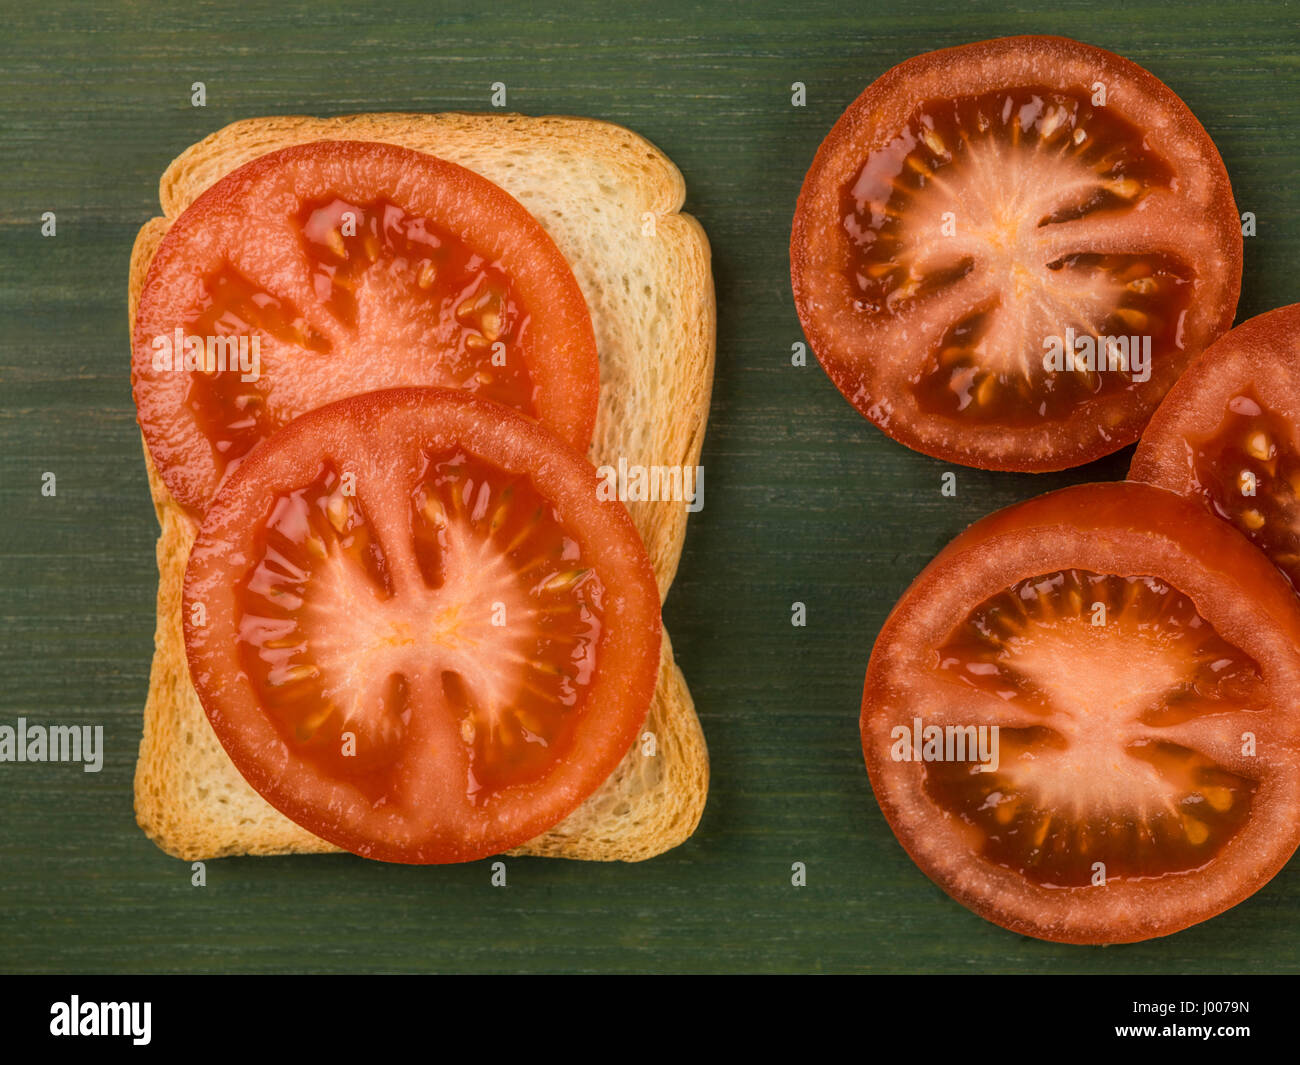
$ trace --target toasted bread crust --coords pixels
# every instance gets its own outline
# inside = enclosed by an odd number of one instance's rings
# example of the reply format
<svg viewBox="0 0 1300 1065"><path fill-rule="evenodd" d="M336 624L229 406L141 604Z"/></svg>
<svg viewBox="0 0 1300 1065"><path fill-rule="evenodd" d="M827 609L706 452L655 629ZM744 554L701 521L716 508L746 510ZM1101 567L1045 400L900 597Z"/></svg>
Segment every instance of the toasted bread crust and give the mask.
<svg viewBox="0 0 1300 1065"><path fill-rule="evenodd" d="M378 114L329 119L282 117L237 121L189 148L168 167L159 184L164 216L145 223L133 247L128 291L131 325L149 264L171 221L225 173L260 155L289 145L322 139L362 139L393 142L465 165L502 186L533 212L570 261L591 310L601 361L601 395L590 459L597 465L697 466L711 393L716 315L707 239L696 220L679 212L686 191L680 173L653 145L621 127L588 119L466 114ZM135 784L137 819L148 835L167 853L190 861L229 855L329 852L338 849L302 829L272 808L243 780L217 741L188 676L179 604L185 566L197 530L191 518L172 500L146 452L151 492L161 529L157 550L159 585L154 658ZM708 750L691 699L665 632L659 681L641 736L612 776L564 822L509 854L635 861L661 854L691 836L701 817L708 787ZM630 502L627 507L647 547L662 596L667 594L680 556L687 514L681 502Z"/></svg>

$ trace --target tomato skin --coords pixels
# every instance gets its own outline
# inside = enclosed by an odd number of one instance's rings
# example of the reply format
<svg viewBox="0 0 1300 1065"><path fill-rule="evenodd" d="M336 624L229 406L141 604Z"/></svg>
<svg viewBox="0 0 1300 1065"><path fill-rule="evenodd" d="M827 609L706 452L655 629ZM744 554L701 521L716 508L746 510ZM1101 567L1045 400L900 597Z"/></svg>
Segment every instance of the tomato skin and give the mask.
<svg viewBox="0 0 1300 1065"><path fill-rule="evenodd" d="M1193 498L1230 521L1272 555L1271 545L1260 538L1266 529L1253 530L1240 524L1236 512L1247 502L1237 493L1235 498L1224 498L1217 487L1201 483L1195 453L1204 442L1212 442L1237 397L1249 397L1263 406L1263 413L1281 431L1274 443L1280 459L1294 465L1300 447L1300 304L1292 304L1250 318L1222 336L1186 371L1160 405L1143 434L1129 470L1129 479L1150 483ZM1261 496L1277 492L1266 473L1257 489ZM1300 570L1275 558L1281 568L1294 579ZM1280 486L1287 499L1295 492L1290 484ZM1234 469L1221 471L1224 475L1239 472Z"/></svg>
<svg viewBox="0 0 1300 1065"><path fill-rule="evenodd" d="M1172 933L1229 909L1259 889L1282 868L1300 843L1300 715L1292 696L1300 682L1300 605L1284 579L1244 537L1194 503L1162 489L1122 482L1069 487L1008 508L974 524L943 549L915 580L888 617L876 641L865 678L860 723L864 757L879 806L908 855L945 892L981 916L1015 932L1053 941L1082 944L1132 942ZM1023 579L1072 566L1104 573L1157 576L1188 596L1219 634L1261 663L1269 713L1251 718L1259 738L1260 758L1238 758L1230 768L1259 778L1260 790L1247 827L1229 840L1220 854L1192 874L1164 877L1152 883L1116 881L1101 888L1047 888L1033 884L1016 871L988 861L973 849L969 829L931 803L920 763L892 761L889 755L890 726L907 719L926 688L931 659L951 634L958 613Z"/></svg>
<svg viewBox="0 0 1300 1065"><path fill-rule="evenodd" d="M1162 396L1190 360L1232 324L1241 287L1242 245L1239 218L1226 170L1209 135L1173 91L1145 69L1113 53L1061 37L1025 36L990 40L924 54L898 64L872 83L846 110L821 145L802 185L792 226L790 248L792 290L803 329L822 366L839 391L863 416L904 446L945 461L992 470L1043 472L1083 465L1134 442ZM1061 89L1104 82L1111 89L1110 105L1143 129L1153 148L1178 164L1186 203L1170 218L1138 228L1144 241L1176 252L1180 244L1170 233L1197 230L1195 270L1202 277L1182 325L1184 351L1154 367L1151 378L1123 401L1084 403L1069 418L1023 425L975 424L923 411L907 379L912 367L895 366L934 325L922 309L902 323L893 315L868 315L855 310L856 296L844 276L852 255L838 206L841 185L861 164L866 153L883 146L921 101L1001 89L1020 83L1045 83ZM1122 237L1100 239L1115 242L1107 251L1128 251Z"/></svg>
<svg viewBox="0 0 1300 1065"><path fill-rule="evenodd" d="M389 299L393 292L379 288L352 323L342 322L329 307L310 265L311 248L299 214L305 204L332 198L350 202L389 201L452 236L482 268L507 275L529 320L527 340L517 344L533 384L532 409L527 410L580 450L590 446L599 392L598 356L589 310L569 264L539 222L506 191L464 167L396 145L358 141L318 141L285 148L255 159L217 181L175 219L156 251L141 292L133 337L132 385L141 429L158 470L172 495L193 517L200 518L235 456L224 453L192 410L191 373L154 369L154 346L215 301L213 281L223 269L237 268L283 311L279 340L293 353L288 336L304 321L303 334L333 345L326 354L304 341L290 361L295 378L286 400L285 355L275 366L273 337L256 323L238 332L262 335L265 426L258 426L262 438L296 415L335 399L380 388L451 384L442 378L448 359L429 329ZM410 265L390 258L376 274L417 303L421 293L394 267Z"/></svg>
<svg viewBox="0 0 1300 1065"><path fill-rule="evenodd" d="M582 803L617 767L639 733L658 677L661 630L657 585L643 546L623 504L598 497L599 478L584 457L537 423L512 410L454 389L392 389L345 399L305 414L258 447L225 483L206 515L186 572L183 605L187 658L196 690L220 741L245 779L276 809L323 839L368 858L410 864L471 861L507 850L554 826ZM256 556L255 540L277 491L313 481L324 455L346 460L358 481L409 490L421 454L445 448L467 449L502 470L526 474L560 512L585 558L605 582L604 613L596 670L580 710L585 716L568 749L545 777L501 788L483 803L466 801L464 777L440 783L431 806L389 811L389 802L368 808L344 779L322 779L268 719L235 656L240 611L237 588ZM374 829L389 823L400 829L405 839L386 837Z"/></svg>

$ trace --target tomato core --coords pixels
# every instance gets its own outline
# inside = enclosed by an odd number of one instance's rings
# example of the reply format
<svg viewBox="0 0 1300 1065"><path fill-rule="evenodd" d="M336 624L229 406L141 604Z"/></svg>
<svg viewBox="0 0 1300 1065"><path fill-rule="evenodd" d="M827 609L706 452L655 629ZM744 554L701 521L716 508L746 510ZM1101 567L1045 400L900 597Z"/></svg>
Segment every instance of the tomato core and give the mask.
<svg viewBox="0 0 1300 1065"><path fill-rule="evenodd" d="M591 684L602 626L604 587L557 513L525 476L509 475L461 449L427 455L408 501L411 542L422 586L398 588L375 529L358 500L347 492L346 472L327 464L309 485L277 496L254 539L256 557L237 593L240 665L285 743L326 776L351 778L372 802L381 802L392 784L387 771L396 766L407 744L423 742L411 705L417 689L455 718L468 758L465 798L480 804L496 790L538 778L568 751L582 695Z"/></svg>
<svg viewBox="0 0 1300 1065"><path fill-rule="evenodd" d="M1094 362L1053 372L1044 367L1045 339L1057 335L1066 344L1066 329L1105 350L1108 342L1131 363L1130 346L1147 347L1153 363L1183 349L1182 325L1194 272L1189 265L1168 254L1065 254L1037 247L1049 226L1134 210L1152 190L1168 190L1175 180L1171 168L1146 146L1143 131L1082 93L1031 86L922 103L887 146L871 153L840 190L841 219L849 246L846 274L861 314L902 313L911 301L943 293L978 268L994 274L996 295L953 322L910 383L919 409L931 414L1024 427L1065 417L1085 399L1138 389L1140 373L1100 371ZM1055 193L1040 215L1031 210L1045 188Z"/></svg>
<svg viewBox="0 0 1300 1065"><path fill-rule="evenodd" d="M1260 681L1259 665L1216 634L1183 593L1153 577L1120 577L1070 569L1026 579L975 608L939 653L941 673L1005 702L1009 713L999 729L997 768L989 772L967 762L926 762L926 790L936 803L980 832L983 856L1046 887L1082 887L1094 882L1100 862L1107 882L1184 873L1205 865L1248 820L1256 783L1217 764L1204 754L1160 736L1203 716L1250 707Z"/></svg>
<svg viewBox="0 0 1300 1065"><path fill-rule="evenodd" d="M402 330L440 353L435 373L423 383L462 389L535 415L536 392L521 359L505 359L506 345L523 344L529 320L506 273L486 261L452 233L383 199L358 205L337 198L304 203L296 218L317 301L350 334L366 330L365 309L369 301L402 311ZM257 442L308 408L303 397L277 393L277 373L261 374L256 382L245 382L240 374L216 370L192 374L186 403L212 446L214 462L222 478ZM203 301L184 321L187 335L239 338L257 334L300 350L302 358L346 360L350 354L308 324L296 306L271 294L227 263L205 277ZM269 406L273 393L278 405Z"/></svg>

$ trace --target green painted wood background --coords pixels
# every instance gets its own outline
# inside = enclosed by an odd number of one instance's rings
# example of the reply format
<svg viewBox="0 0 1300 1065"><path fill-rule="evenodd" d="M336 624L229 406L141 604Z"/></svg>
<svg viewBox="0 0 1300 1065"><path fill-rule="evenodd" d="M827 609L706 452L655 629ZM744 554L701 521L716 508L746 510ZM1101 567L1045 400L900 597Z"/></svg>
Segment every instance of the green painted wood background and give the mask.
<svg viewBox="0 0 1300 1065"><path fill-rule="evenodd" d="M960 470L956 500L939 497L940 464L895 445L853 413L817 367L791 368L790 345L801 338L789 291L786 250L793 201L811 154L847 102L893 63L931 49L1014 32L1060 32L1127 54L1173 85L1206 125L1224 154L1241 208L1259 215L1259 235L1247 242L1242 317L1300 298L1300 11L1283 3L927 3L771 2L704 7L686 2L533 4L216 3L5 3L0 59L0 723L28 719L105 725L109 752L98 776L71 766L0 765L0 968L10 971L215 971L348 970L1144 972L1300 970L1300 858L1248 903L1167 941L1094 950L1048 945L1000 931L948 900L906 858L877 811L859 753L856 718L862 676L876 629L907 582L954 532L991 509L1069 482L1121 476L1128 454L1070 474L1036 478ZM713 789L701 829L687 845L641 866L511 860L507 889L492 889L487 865L405 869L340 856L212 861L205 889L191 888L188 866L158 852L134 825L130 791L152 644L155 536L129 390L124 275L135 229L156 211L157 175L182 148L232 119L267 114L488 108L491 82L505 81L515 111L588 115L620 122L652 139L678 163L713 245L719 308L717 380L705 453L707 505L693 520L666 617L712 747ZM57 211L58 237L39 236L39 215ZM807 629L789 625L793 600L808 603ZM791 862L807 863L808 887L790 887ZM789 106L794 80L807 83L807 108ZM207 84L207 108L190 107L190 84ZM57 473L57 498L40 496L42 472Z"/></svg>

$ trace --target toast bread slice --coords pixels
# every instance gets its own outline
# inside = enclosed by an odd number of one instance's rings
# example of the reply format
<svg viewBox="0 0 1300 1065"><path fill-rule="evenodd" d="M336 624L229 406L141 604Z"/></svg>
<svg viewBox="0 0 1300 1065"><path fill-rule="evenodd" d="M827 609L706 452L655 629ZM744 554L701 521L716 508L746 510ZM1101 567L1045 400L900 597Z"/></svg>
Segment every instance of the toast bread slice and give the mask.
<svg viewBox="0 0 1300 1065"><path fill-rule="evenodd" d="M187 149L164 171L159 188L164 215L147 221L137 236L130 266L129 307L132 329L141 288L156 249L170 225L206 188L247 161L283 147L326 138L385 141L438 156L478 172L513 194L545 227L571 265L591 311L600 359L601 389L590 459L597 465L695 466L699 461L712 384L716 316L708 241L695 218L680 212L686 189L678 169L649 142L621 127L588 118L455 114L362 114L325 120L298 116L243 120L227 126ZM162 484L146 448L145 458L160 534L157 546L159 581L155 650L135 782L135 810L140 826L165 852L189 861L241 854L321 853L339 851L274 810L240 775L214 735L189 678L180 607L184 571L198 527ZM709 777L707 749L694 706L665 630L659 679L642 734L654 734L652 755L636 743L606 782L563 822L508 854L599 860L641 861L678 845L694 831L703 812ZM682 502L632 501L626 504L647 548L663 599L676 573L688 515Z"/></svg>

